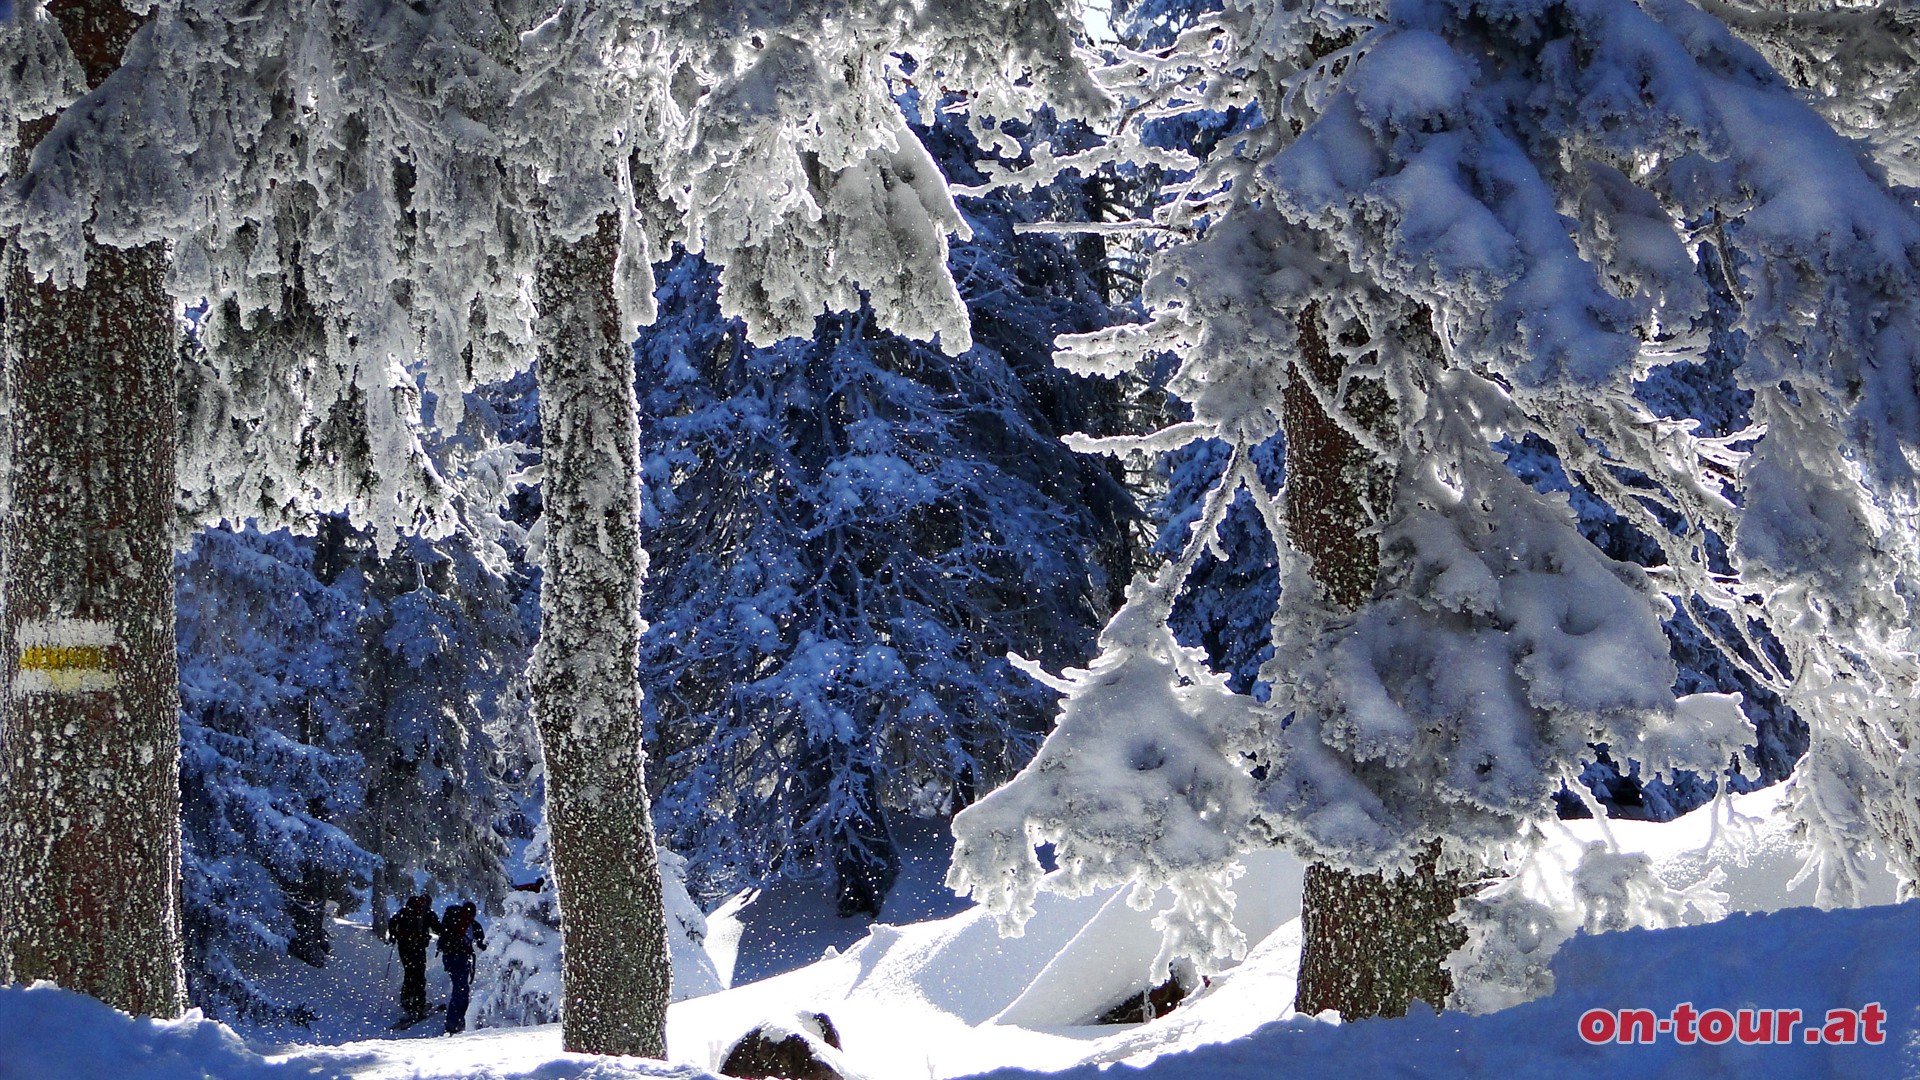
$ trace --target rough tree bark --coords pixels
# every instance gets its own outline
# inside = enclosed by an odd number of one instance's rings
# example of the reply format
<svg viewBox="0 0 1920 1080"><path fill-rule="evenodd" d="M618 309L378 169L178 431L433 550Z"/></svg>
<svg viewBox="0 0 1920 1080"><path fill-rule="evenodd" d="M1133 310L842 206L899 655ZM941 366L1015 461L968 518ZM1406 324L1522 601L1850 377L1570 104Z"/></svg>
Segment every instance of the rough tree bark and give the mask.
<svg viewBox="0 0 1920 1080"><path fill-rule="evenodd" d="M637 669L640 632L639 591L646 560L639 541L638 432L629 327L623 326L613 287L620 232L617 218L608 214L579 242L545 244L537 282L539 411L546 469L543 494L546 543L541 595L541 630L530 673L533 705L544 748L553 868L563 930L563 1042L568 1051L663 1058L670 976L658 859L644 780Z"/></svg>
<svg viewBox="0 0 1920 1080"><path fill-rule="evenodd" d="M167 259L161 244L121 251L88 242L86 286L78 289L34 282L14 251L4 255L6 439L10 493L0 543L5 592L4 639L0 646L0 899L0 977L17 983L45 978L133 1013L174 1017L184 1007L179 912L179 733L172 560L175 498L175 313L162 282ZM49 3L92 88L112 73L142 20L118 0ZM49 119L22 125L23 155L51 129Z"/></svg>
<svg viewBox="0 0 1920 1080"><path fill-rule="evenodd" d="M1414 998L1440 1009L1453 986L1440 962L1464 942L1464 931L1446 922L1465 888L1457 875L1436 873L1431 858L1407 875L1359 874L1318 863L1308 867L1303 893L1303 949L1295 1008L1310 1014L1334 1008L1346 1019L1403 1015ZM1371 598L1381 564L1374 527L1392 492L1391 464L1380 461L1325 411L1302 375L1327 390L1338 387L1347 361L1328 343L1316 305L1307 307L1298 320L1301 361L1290 366L1281 410L1285 440L1286 504L1291 542L1310 560L1310 574L1336 606L1355 610ZM1370 429L1388 427L1393 402L1377 383L1351 379L1344 403L1349 418Z"/></svg>

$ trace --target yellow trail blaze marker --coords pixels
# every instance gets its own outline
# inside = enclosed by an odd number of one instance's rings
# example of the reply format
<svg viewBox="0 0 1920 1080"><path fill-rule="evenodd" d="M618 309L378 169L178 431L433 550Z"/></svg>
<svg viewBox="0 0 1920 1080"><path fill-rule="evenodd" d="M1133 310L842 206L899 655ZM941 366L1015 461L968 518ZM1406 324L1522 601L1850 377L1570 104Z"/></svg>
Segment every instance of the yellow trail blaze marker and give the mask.
<svg viewBox="0 0 1920 1080"><path fill-rule="evenodd" d="M20 670L50 671L104 670L106 666L106 649L101 646L41 646L27 646L22 651L19 666Z"/></svg>
<svg viewBox="0 0 1920 1080"><path fill-rule="evenodd" d="M17 631L19 654L12 690L15 696L31 693L84 693L111 690L118 686L117 676L112 670L116 640L111 622L56 617L51 619L24 621Z"/></svg>

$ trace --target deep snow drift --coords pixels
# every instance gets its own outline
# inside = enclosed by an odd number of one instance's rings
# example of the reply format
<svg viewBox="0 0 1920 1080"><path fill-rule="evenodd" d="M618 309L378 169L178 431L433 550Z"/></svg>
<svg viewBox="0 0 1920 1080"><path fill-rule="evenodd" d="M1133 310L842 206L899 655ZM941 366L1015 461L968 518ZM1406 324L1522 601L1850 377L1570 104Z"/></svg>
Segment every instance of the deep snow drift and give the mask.
<svg viewBox="0 0 1920 1080"><path fill-rule="evenodd" d="M1104 1074L1110 1080L1264 1080L1283 1075L1310 1077L1559 1078L1628 1075L1638 1078L1764 1077L1770 1080L1897 1080L1920 1076L1920 902L1830 913L1796 908L1768 914L1737 913L1714 925L1575 938L1554 960L1560 987L1553 996L1480 1018L1447 1013L1335 1026L1300 1017L1268 1025L1252 1036L1160 1058L1142 1069L1120 1068ZM1702 1015L1709 1009L1799 1010L1821 1027L1831 1009L1861 1010L1875 1003L1887 1014L1880 1045L1808 1045L1806 1023L1792 1029L1791 1043L1758 1045L1679 1043L1677 1034L1659 1035L1648 1045L1588 1045L1578 1031L1582 1016L1590 1009L1647 1009L1664 1021L1683 1002ZM1048 1074L1063 1080L1091 1080L1099 1071L1084 1068ZM1032 1076L1028 1071L993 1072L995 1080ZM1769 1038L1779 1025L1769 1017Z"/></svg>
<svg viewBox="0 0 1920 1080"><path fill-rule="evenodd" d="M1771 909L1803 899L1785 887L1796 865L1772 791L1733 800L1744 821L1702 811L1668 825L1611 823L1622 848L1644 851L1678 885L1692 882L1708 862L1726 869L1732 906L1749 910L1711 925L1574 938L1553 961L1558 985L1553 996L1485 1017L1449 1014L1343 1025L1283 1013L1292 996L1298 946L1298 864L1278 855L1256 860L1240 883L1240 924L1256 944L1245 961L1158 1022L1086 1027L1084 1022L1141 984L1158 941L1151 914L1128 907L1122 892L1067 899L1043 893L1026 937L1002 940L983 910L907 926L879 926L847 950L786 974L674 1005L670 1020L671 1064L565 1055L555 1027L485 1030L449 1038L377 1039L332 1046L243 1044L218 1025L194 1018L169 1024L128 1018L85 998L47 987L0 990L0 1080L187 1080L270 1077L568 1079L707 1075L731 1041L761 1019L791 1023L802 1010L828 1012L842 1036L849 1073L872 1080L1048 1074L1119 1080L1227 1080L1271 1076L1552 1077L1603 1075L1891 1080L1920 1076L1920 903L1833 912ZM1588 1009L1645 1009L1666 1019L1681 1002L1706 1010L1798 1009L1805 1015L1790 1045L1681 1045L1671 1032L1650 1045L1587 1045L1578 1026ZM1804 1033L1835 1009L1862 1009L1871 1003L1886 1012L1880 1045L1807 1045ZM1594 822L1567 823L1569 851L1600 831ZM380 980L381 971L349 971L346 949L335 978ZM1715 855L1697 850L1717 833Z"/></svg>

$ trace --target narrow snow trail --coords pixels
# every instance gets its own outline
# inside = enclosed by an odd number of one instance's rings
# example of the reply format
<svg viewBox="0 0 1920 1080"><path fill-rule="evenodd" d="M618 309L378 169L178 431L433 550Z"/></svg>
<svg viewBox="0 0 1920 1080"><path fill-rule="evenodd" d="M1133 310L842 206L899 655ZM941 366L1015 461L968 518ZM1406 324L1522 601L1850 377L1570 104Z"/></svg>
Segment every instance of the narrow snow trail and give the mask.
<svg viewBox="0 0 1920 1080"><path fill-rule="evenodd" d="M295 1001L313 1001L317 1015L312 1027L264 1029L248 1033L277 1060L363 1080L486 1078L539 1070L540 1077L694 1075L716 1068L731 1043L761 1021L789 1022L803 1010L828 1013L844 1041L847 1063L868 1080L940 1080L1017 1064L1055 1070L1091 1060L1117 1060L1242 1035L1274 1017L1292 997L1298 947L1299 863L1283 854L1256 857L1241 884L1240 922L1256 946L1247 963L1212 983L1166 1020L1146 1026L1092 1026L1085 1022L1142 987L1159 943L1152 912L1128 906L1124 889L1071 898L1044 894L1024 937L1002 938L987 913L974 907L948 918L902 926L876 925L863 940L816 963L735 989L674 1004L669 1015L669 1052L678 1070L562 1054L558 1026L474 1031L448 1037L433 1017L400 1034L385 1030L396 1007L399 972L390 950L355 924L336 924L333 959L325 970L290 962L266 972ZM445 975L430 964L430 997L445 1000ZM819 946L794 940L794 950Z"/></svg>
<svg viewBox="0 0 1920 1080"><path fill-rule="evenodd" d="M308 1024L285 1023L246 1028L243 1033L255 1046L337 1045L367 1040L413 1040L431 1037L443 1031L443 1017L430 1017L401 1032L391 1028L401 1016L399 997L402 969L392 946L373 936L366 922L335 919L329 939L331 953L326 968L316 968L284 956L260 958L249 974L278 1002L311 1014ZM428 1001L443 1006L450 991L448 978L436 957L430 954L427 969Z"/></svg>

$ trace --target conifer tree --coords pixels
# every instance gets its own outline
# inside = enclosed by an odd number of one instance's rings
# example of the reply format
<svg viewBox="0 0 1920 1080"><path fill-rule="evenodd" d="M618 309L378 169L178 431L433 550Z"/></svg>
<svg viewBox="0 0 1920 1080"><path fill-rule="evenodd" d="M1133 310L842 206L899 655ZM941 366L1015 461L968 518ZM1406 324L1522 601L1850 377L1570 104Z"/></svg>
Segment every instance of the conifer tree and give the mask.
<svg viewBox="0 0 1920 1080"><path fill-rule="evenodd" d="M1898 769L1920 731L1907 704L1911 621L1903 586L1915 573L1912 521L1920 225L1912 206L1722 24L1685 3L1545 0L1524 4L1225 4L1160 52L1122 53L1111 82L1133 81L1134 119L1252 107L1268 122L1228 134L1139 229L1163 237L1145 292L1150 321L1068 341L1070 363L1115 373L1170 351L1191 419L1141 440L1087 440L1119 451L1221 439L1230 457L1173 564L1135 587L1090 670L1066 673L1060 724L1024 776L960 816L953 877L1017 924L1032 908L1035 841L1053 841L1068 891L1127 880L1169 889L1166 954L1233 956L1244 946L1226 920L1235 851L1278 842L1338 869L1391 872L1470 865L1524 835L1597 743L1660 771L1718 772L1753 736L1729 697L1673 697L1674 671L1660 626L1671 596L1716 616L1699 624L1759 682L1781 693L1814 732L1795 787L1827 902L1845 901L1871 849L1916 881L1912 787ZM1284 593L1272 627L1267 702L1234 694L1167 633L1165 620L1236 496L1260 510ZM1260 480L1252 452L1283 430L1301 393L1391 477L1338 534L1378 552L1379 565L1342 555L1318 516L1346 498L1293 489L1313 453L1289 446L1284 493ZM1647 406L1634 389L1652 368L1699 363L1714 319L1708 268L1737 296L1737 388L1754 396L1748 428L1722 435ZM1657 578L1595 550L1564 503L1519 484L1500 449L1533 435L1553 448L1573 476L1659 548ZM1178 157L1150 138L1052 162L1022 180L1104 160ZM1377 953L1386 919L1322 923ZM1382 997L1348 981L1330 1005L1362 1016ZM1316 372L1309 312L1340 363ZM1435 982L1418 974L1383 997L1403 1001ZM1372 385L1386 395L1392 423L1375 429ZM1371 464L1330 489L1361 493Z"/></svg>
<svg viewBox="0 0 1920 1080"><path fill-rule="evenodd" d="M1083 660L1098 622L1111 610L1110 584L1127 573L1123 509L1114 475L1058 443L1057 432L1102 403L1100 394L1049 368L1050 328L1096 322L1095 284L1061 245L1036 242L1024 258L1002 245L1010 231L996 221L996 242L960 245L977 339L959 358L874 330L867 314L822 319L813 340L753 349L736 321L719 319L709 269L691 257L666 274L660 322L640 340L650 572L641 670L657 759L661 829L696 870L695 886L712 897L779 877L828 880L844 915L877 913L899 864L891 821L946 817L1013 774L1036 747L1049 702L1045 690L1009 665L1008 652L1054 664Z"/></svg>
<svg viewBox="0 0 1920 1080"><path fill-rule="evenodd" d="M445 536L462 515L461 492L423 453L421 425L457 423L461 390L524 367L535 349L533 318L548 258L613 214L615 239L602 256L624 335L651 291L649 255L674 238L728 268L723 301L762 340L808 331L818 311L870 302L886 326L960 351L969 334L945 261L947 233L965 231L939 174L887 95L887 77L911 51L933 79L950 74L980 89L987 114L1010 117L1040 100L1083 114L1108 103L1072 55L1070 20L1053 3L991 3L963 13L893 4L848 14L807 3L780 10L729 4L665 10L577 1L552 10L522 3L163 3L111 90L54 131L26 175L12 176L0 213L33 273L73 274L82 231L128 247L172 241L171 289L211 313L206 385L195 387L196 418L189 484L204 519L303 525L315 511L345 510L356 525ZM641 980L621 993L661 991L651 1004L601 998L591 982L579 984L580 1045L623 1050L657 1045L665 982ZM552 788L593 792L592 770L610 759L637 782L639 750L610 728L610 747L561 746L547 764ZM568 918L568 935L601 963L618 956L623 932L591 917ZM550 569L570 566L572 538L596 539L599 522L548 519ZM615 908L635 900L628 875L574 877L575 909L597 888ZM571 420L545 429L547 453L564 458ZM556 874L569 874L566 835L555 827ZM603 293L598 261L577 283ZM31 62L66 54L29 41ZM548 513L581 509L571 497L547 500ZM598 1009L629 1016L605 1026L587 1018ZM6 71L19 54L10 21Z"/></svg>
<svg viewBox="0 0 1920 1080"><path fill-rule="evenodd" d="M180 559L177 598L181 675L183 840L182 867L187 989L190 1003L216 1017L263 1022L297 1019L312 1012L313 1003L275 1000L255 981L255 957L283 953L323 962L330 943L327 902L352 895L345 885L370 876L375 859L346 832L365 802L364 763L353 729L362 704L363 622L349 616L365 602L357 580L314 566L314 543L287 534L207 530Z"/></svg>
<svg viewBox="0 0 1920 1080"><path fill-rule="evenodd" d="M75 254L75 277L43 276L8 242L0 252L4 294L5 518L0 523L0 578L4 579L4 632L0 634L0 959L0 980L49 979L134 1013L174 1017L183 1005L179 867L179 690L173 637L174 363L179 325L164 286L165 245L107 246L89 231ZM20 128L0 136L0 152L13 155L4 172L15 177L72 99L98 89L114 75L144 17L116 0L69 0L48 5L26 4L0 30L9 57L25 54L27 72L0 97L20 108L3 122Z"/></svg>

